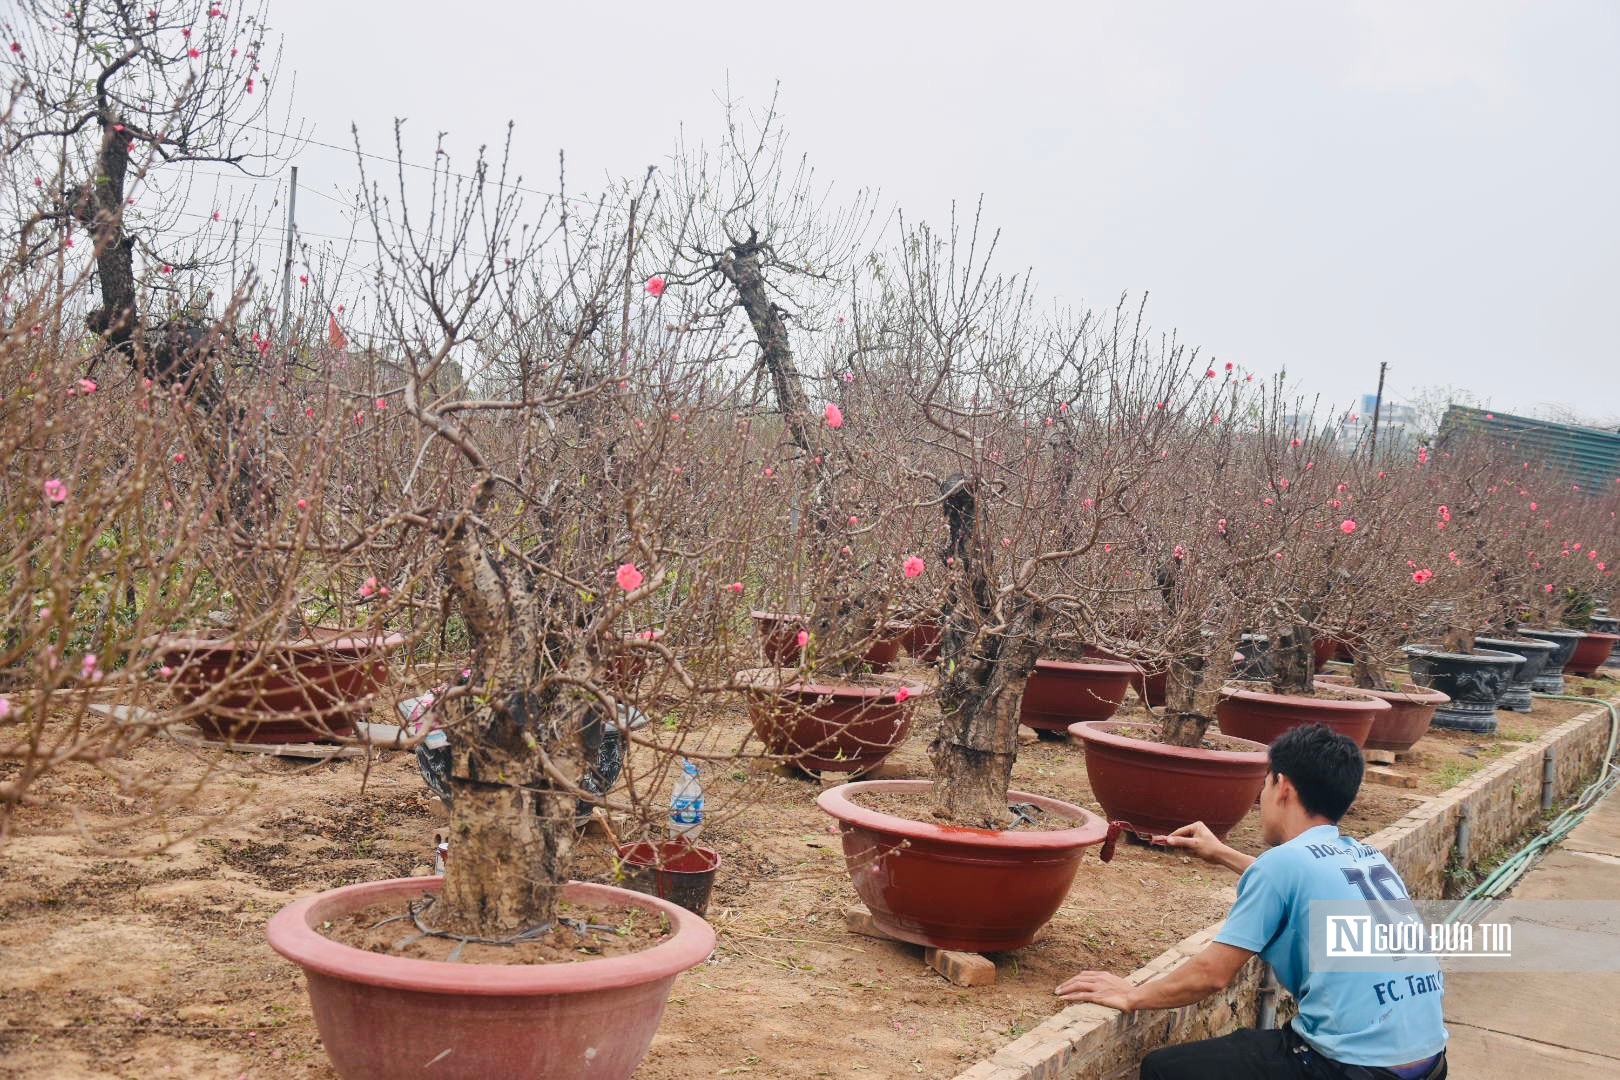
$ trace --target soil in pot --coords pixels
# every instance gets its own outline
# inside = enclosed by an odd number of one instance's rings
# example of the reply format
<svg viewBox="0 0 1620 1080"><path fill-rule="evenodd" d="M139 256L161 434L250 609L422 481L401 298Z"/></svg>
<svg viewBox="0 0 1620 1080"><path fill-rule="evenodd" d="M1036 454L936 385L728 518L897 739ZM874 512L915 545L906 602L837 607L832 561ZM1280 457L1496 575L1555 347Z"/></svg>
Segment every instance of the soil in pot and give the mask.
<svg viewBox="0 0 1620 1080"><path fill-rule="evenodd" d="M1364 746L1375 717L1390 708L1389 703L1348 688L1319 687L1311 696L1278 693L1266 683L1233 683L1223 688L1215 714L1222 733L1268 745L1287 730L1309 723L1321 723L1351 738L1360 746Z"/></svg>
<svg viewBox="0 0 1620 1080"><path fill-rule="evenodd" d="M1410 683L1400 683L1391 691L1357 688L1357 692L1385 700L1390 706L1389 710L1376 713L1364 745L1366 749L1403 753L1411 749L1430 727L1437 708L1450 700L1445 694ZM1350 676L1324 675L1317 678L1316 682L1341 687L1354 686Z"/></svg>
<svg viewBox="0 0 1620 1080"><path fill-rule="evenodd" d="M933 688L888 677L871 678L859 683L820 683L795 680L793 672L780 668L739 673L738 680L751 684L746 694L751 725L768 750L802 770L860 773L880 764L907 736L916 702L933 694Z"/></svg>
<svg viewBox="0 0 1620 1080"><path fill-rule="evenodd" d="M1158 741L1158 729L1150 725L1109 721L1077 723L1068 732L1084 745L1087 779L1108 820L1122 822L1141 839L1148 839L1201 820L1218 836L1223 837L1253 809L1266 775L1267 757L1264 744L1220 734L1207 734L1200 748L1173 746Z"/></svg>
<svg viewBox="0 0 1620 1080"><path fill-rule="evenodd" d="M166 635L152 640L152 662L174 669L168 690L182 705L203 704L192 721L208 738L252 744L281 744L351 737L356 722L364 719L388 680L387 654L405 642L404 634L368 635L327 629L309 638L272 642L234 640L224 636Z"/></svg>
<svg viewBox="0 0 1620 1080"><path fill-rule="evenodd" d="M1033 805L1041 813L1080 822L1071 828L996 831L943 825L885 813L860 805L858 798L866 792L908 795L926 804L932 781L866 781L823 790L816 804L839 821L845 859L855 890L882 931L901 940L941 948L980 952L1008 951L1026 946L1063 903L1087 847L1104 843L1103 858L1111 858L1113 831L1104 820L1078 806L1021 791L1008 791L1009 803Z"/></svg>
<svg viewBox="0 0 1620 1080"><path fill-rule="evenodd" d="M650 1046L676 975L702 961L714 946L714 932L702 919L664 900L608 886L570 883L563 901L590 912L638 909L652 927L666 922L674 932L635 953L548 964L481 964L414 959L358 949L327 938L319 929L380 904L397 912L402 902L443 886L438 878L407 878L342 887L297 901L272 917L267 932L271 946L304 969L320 1038L338 1074L346 1080L387 1080L420 1074L466 1080L517 1077L569 1080L582 1076L628 1079ZM419 932L407 922L403 937Z"/></svg>
<svg viewBox="0 0 1620 1080"><path fill-rule="evenodd" d="M1133 664L1110 660L1075 662L1041 659L1027 681L1020 707L1020 722L1036 731L1038 736L1059 741L1065 739L1069 725L1083 721L1108 719L1118 709L1139 669Z"/></svg>

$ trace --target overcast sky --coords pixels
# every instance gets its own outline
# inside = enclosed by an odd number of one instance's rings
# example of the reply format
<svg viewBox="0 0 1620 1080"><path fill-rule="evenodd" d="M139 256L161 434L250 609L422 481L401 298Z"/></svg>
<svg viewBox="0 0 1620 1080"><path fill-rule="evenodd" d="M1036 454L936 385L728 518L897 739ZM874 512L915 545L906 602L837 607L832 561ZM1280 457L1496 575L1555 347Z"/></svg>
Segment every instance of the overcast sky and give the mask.
<svg viewBox="0 0 1620 1080"><path fill-rule="evenodd" d="M1389 361L1388 395L1397 400L1441 384L1467 389L1502 411L1525 412L1551 402L1593 417L1620 416L1615 300L1620 284L1620 5L1613 0L1155 3L737 2L515 4L278 0L269 15L285 39L281 88L317 139L347 145L353 120L372 149L390 151L392 117L409 118L407 157L429 160L436 131L448 131L462 161L513 119L524 181L550 190L564 149L573 183L591 190L666 159L682 126L695 139L720 132L722 92L762 106L778 82L792 145L841 188L875 187L910 218L943 219L951 203L985 198L989 219L1003 231L1004 270L1032 268L1045 294L1078 305L1111 306L1122 291L1151 292L1151 319L1217 356L1266 373L1285 368L1303 389L1340 403L1375 388L1379 361ZM340 153L311 146L297 155L301 187L336 193L354 188L354 162ZM300 198L300 223L315 231L337 231L328 200Z"/></svg>

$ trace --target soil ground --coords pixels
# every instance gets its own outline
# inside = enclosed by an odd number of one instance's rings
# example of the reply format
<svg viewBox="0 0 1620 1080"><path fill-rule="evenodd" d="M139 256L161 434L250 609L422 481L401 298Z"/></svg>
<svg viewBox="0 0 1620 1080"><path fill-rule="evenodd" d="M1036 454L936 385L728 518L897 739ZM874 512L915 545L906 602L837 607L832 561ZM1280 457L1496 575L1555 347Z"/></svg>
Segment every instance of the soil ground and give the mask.
<svg viewBox="0 0 1620 1080"><path fill-rule="evenodd" d="M332 1078L305 1000L302 975L265 945L264 923L294 897L339 884L426 872L443 815L406 752L317 765L235 756L224 762L158 739L137 750L128 765L178 783L217 774L183 809L154 821L146 798L128 798L100 773L68 767L43 783L50 804L30 811L0 864L0 1077ZM847 933L842 914L855 901L834 828L812 801L822 785L757 763L706 773L705 792L716 807L747 794L747 811L718 817L702 838L725 857L708 911L720 941L712 959L678 979L655 1044L636 1076L652 1080L735 1075L761 1077L950 1077L1057 1010L1052 987L1082 967L1128 972L1223 915L1233 895L1233 876L1180 855L1122 843L1111 865L1088 856L1066 902L1041 939L1015 954L998 955L996 986L960 989L923 966L918 949ZM1395 767L1422 776L1416 791L1367 785L1344 825L1350 834L1368 835L1474 769L1587 707L1539 700L1532 715L1503 714L1497 738L1435 732L1419 743L1420 758ZM1094 808L1079 747L1029 739L1016 764L1014 787ZM924 702L909 740L887 763L885 775L925 777L932 702ZM576 877L604 879L610 842L594 827L579 845ZM1252 814L1229 838L1242 850L1260 851L1257 816ZM741 711L716 713L710 723L722 730L746 724Z"/></svg>

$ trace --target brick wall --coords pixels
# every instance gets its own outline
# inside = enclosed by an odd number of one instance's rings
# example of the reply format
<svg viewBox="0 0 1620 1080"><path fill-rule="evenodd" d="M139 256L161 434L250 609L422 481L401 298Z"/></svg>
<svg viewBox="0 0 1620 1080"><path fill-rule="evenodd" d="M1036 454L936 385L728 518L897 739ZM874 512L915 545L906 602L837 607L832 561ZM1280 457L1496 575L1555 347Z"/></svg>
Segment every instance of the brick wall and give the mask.
<svg viewBox="0 0 1620 1080"><path fill-rule="evenodd" d="M1464 804L1470 808L1469 841L1464 856L1469 866L1499 850L1534 824L1539 814L1544 751L1551 746L1555 754L1555 800L1574 794L1595 775L1608 741L1610 723L1608 709L1597 707L1553 729L1536 742L1511 753L1366 840L1390 858L1415 898L1436 900L1443 895L1446 868L1457 840L1457 826ZM1139 1012L1128 1016L1097 1005L1076 1005L1065 1009L959 1075L955 1080L1109 1080L1135 1076L1140 1057L1159 1046L1219 1035L1256 1022L1262 965L1252 960L1226 990L1182 1009ZM1220 926L1216 924L1187 938L1128 978L1138 984L1168 971L1209 944Z"/></svg>

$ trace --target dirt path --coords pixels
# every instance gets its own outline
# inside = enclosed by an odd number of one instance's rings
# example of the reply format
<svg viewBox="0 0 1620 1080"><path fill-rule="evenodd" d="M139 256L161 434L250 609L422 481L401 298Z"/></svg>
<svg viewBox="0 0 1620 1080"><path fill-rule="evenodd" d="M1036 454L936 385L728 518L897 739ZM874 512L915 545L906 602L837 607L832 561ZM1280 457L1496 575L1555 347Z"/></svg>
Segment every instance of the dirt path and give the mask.
<svg viewBox="0 0 1620 1080"><path fill-rule="evenodd" d="M340 884L409 874L427 864L441 818L409 755L394 752L376 761L300 766L283 761L235 759L186 811L161 821L143 820L148 803L119 795L110 781L89 771L61 773L46 790L53 804L32 813L0 867L0 1077L332 1077L308 1011L300 974L266 946L262 930L270 914L293 897ZM830 822L812 803L820 786L758 765L708 777L709 797L722 807L746 791L754 805L713 825L704 838L727 859L709 911L720 942L713 959L679 979L654 1048L637 1075L652 1080L730 1075L768 1077L949 1077L1055 1011L1052 986L1081 966L1128 971L1225 913L1235 879L1184 857L1122 844L1110 866L1090 858L1044 937L1015 955L996 956L1000 982L990 988L958 989L923 967L916 949L848 934L841 915L855 899ZM1416 792L1368 785L1345 825L1362 836L1401 816L1440 781L1491 760L1508 740L1438 734L1422 743L1430 775ZM1019 755L1014 785L1093 807L1078 747L1032 742ZM132 764L184 783L221 764L199 759L167 741L139 749ZM1531 737L1583 708L1571 703L1538 702L1536 714L1503 721L1510 734ZM891 762L901 775L927 776L925 717ZM581 844L576 876L603 874L607 841L593 832ZM1241 849L1260 849L1254 815L1231 838ZM175 841L162 854L129 855L210 823L208 834ZM718 715L715 725L741 725L738 715ZM94 842L73 829L102 829Z"/></svg>

